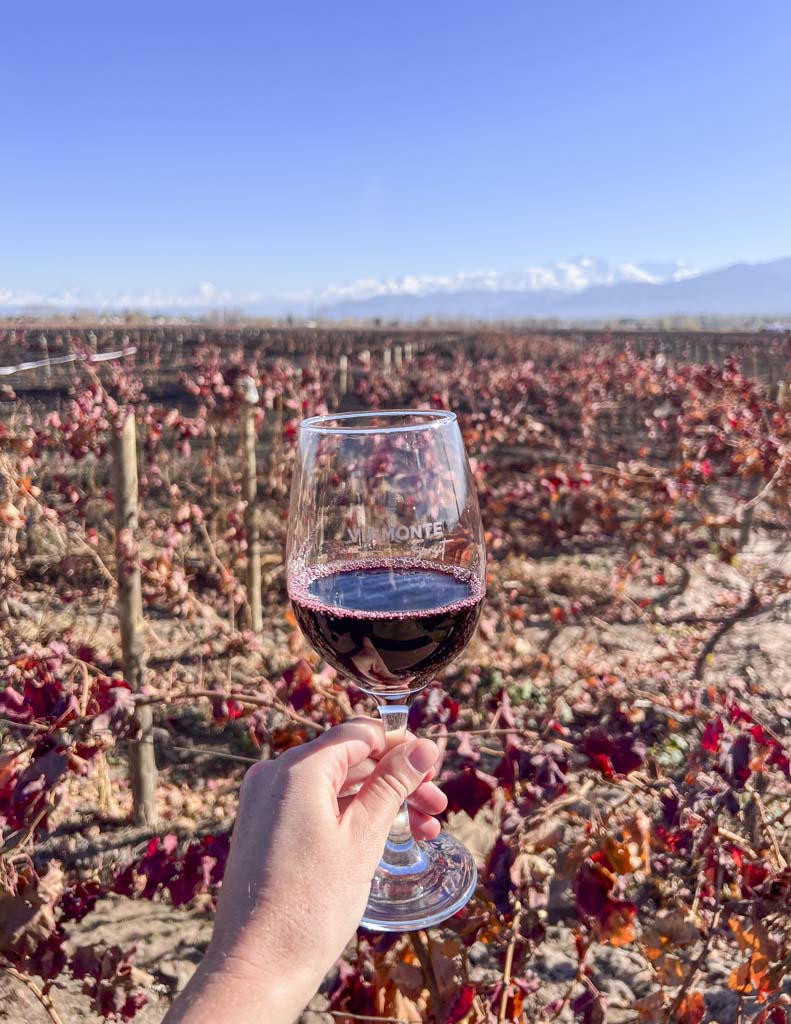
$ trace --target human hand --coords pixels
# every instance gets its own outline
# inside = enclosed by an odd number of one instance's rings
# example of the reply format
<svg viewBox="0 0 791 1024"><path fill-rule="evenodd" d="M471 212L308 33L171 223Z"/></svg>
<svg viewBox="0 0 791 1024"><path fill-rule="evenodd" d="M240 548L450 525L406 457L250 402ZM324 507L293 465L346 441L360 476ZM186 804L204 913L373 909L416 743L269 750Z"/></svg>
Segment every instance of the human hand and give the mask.
<svg viewBox="0 0 791 1024"><path fill-rule="evenodd" d="M433 742L408 736L406 742L386 751L382 723L374 719L356 718L330 730L317 739L252 767L245 777L211 945L197 973L166 1018L166 1024L243 1023L261 1020L261 1007L265 1006L267 1024L288 1024L317 990L322 978L342 952L361 919L387 835L405 797L410 797L410 820L416 838L434 838L440 825L432 816L445 809L446 797L431 781L439 751Z"/></svg>

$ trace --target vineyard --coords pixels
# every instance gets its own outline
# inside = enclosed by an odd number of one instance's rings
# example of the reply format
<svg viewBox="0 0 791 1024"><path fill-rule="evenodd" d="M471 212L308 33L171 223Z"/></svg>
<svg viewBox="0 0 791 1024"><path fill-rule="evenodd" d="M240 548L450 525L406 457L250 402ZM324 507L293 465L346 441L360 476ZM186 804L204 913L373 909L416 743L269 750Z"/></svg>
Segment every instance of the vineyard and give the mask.
<svg viewBox="0 0 791 1024"><path fill-rule="evenodd" d="M443 927L405 935L358 934L301 1019L304 1024L503 1024L513 1022L788 1024L791 1001L791 401L787 339L768 335L347 329L41 325L1 329L0 392L0 1021L159 1020L205 949L228 850L239 785L245 769L374 706L319 660L301 636L287 602L282 558L289 484L299 419L335 409L448 407L458 413L481 503L490 560L487 597L478 633L461 657L412 703L410 728L437 741L443 754L438 782L450 801L443 825L476 853L480 885L471 903Z"/></svg>

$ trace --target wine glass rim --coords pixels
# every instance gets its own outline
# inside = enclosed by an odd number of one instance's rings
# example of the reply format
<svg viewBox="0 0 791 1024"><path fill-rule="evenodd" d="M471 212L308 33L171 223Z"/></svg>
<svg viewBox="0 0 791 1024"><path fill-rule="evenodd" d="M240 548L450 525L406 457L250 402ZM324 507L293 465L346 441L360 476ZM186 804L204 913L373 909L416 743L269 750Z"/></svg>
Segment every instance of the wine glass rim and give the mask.
<svg viewBox="0 0 791 1024"><path fill-rule="evenodd" d="M454 412L447 410L398 409L387 410L372 409L353 412L315 416L301 420L300 429L321 434L346 434L355 435L412 432L436 428L448 424L456 422L457 418ZM410 423L399 423L389 426L383 424L355 426L351 422L357 419L369 420L374 417L387 419L401 417L421 418L424 422Z"/></svg>

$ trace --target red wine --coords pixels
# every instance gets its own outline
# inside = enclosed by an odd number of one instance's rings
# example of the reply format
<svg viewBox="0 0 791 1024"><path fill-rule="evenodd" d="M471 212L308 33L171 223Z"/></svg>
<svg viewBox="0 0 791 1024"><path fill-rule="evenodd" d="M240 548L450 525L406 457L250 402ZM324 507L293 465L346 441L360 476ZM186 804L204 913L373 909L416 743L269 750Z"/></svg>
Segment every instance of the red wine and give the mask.
<svg viewBox="0 0 791 1024"><path fill-rule="evenodd" d="M418 689L462 651L472 636L480 611L484 594L482 582L467 570L421 559L367 559L358 562L320 565L291 579L289 590L293 608L302 631L319 653L337 669L354 680L362 689L373 693L404 694Z"/></svg>

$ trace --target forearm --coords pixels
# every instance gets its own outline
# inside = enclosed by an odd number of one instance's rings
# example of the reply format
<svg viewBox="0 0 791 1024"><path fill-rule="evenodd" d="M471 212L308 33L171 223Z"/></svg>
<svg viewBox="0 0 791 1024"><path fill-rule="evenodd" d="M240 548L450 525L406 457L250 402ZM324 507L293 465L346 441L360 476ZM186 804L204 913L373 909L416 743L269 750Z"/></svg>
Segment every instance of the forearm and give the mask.
<svg viewBox="0 0 791 1024"><path fill-rule="evenodd" d="M301 991L306 987L297 979L290 979L282 975L277 979L271 979L254 970L252 966L229 957L219 960L207 954L190 981L166 1015L163 1024L263 1024L293 1024L313 993Z"/></svg>

